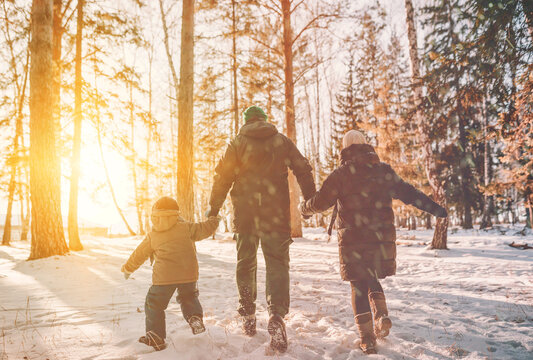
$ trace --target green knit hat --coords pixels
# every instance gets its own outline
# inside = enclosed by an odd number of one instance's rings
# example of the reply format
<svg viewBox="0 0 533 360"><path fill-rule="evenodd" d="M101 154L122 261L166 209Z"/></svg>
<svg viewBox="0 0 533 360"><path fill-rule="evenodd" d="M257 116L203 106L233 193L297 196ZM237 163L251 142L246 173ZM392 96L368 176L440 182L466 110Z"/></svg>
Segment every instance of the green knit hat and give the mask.
<svg viewBox="0 0 533 360"><path fill-rule="evenodd" d="M254 105L249 107L244 111L243 116L245 123L255 118L261 118L261 120L266 121L268 118L264 111L259 107Z"/></svg>

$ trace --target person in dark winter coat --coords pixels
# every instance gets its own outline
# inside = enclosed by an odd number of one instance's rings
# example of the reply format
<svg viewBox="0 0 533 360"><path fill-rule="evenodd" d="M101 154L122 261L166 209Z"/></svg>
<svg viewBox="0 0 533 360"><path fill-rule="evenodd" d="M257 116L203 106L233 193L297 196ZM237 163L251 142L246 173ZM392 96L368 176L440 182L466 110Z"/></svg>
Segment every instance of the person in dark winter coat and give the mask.
<svg viewBox="0 0 533 360"><path fill-rule="evenodd" d="M180 304L183 315L191 328L194 335L205 331L202 318L203 312L198 296L197 282L199 274L196 253L195 242L206 238L213 234L218 226L220 218L213 216L204 222L196 223L190 223L183 220L179 215L179 208L175 199L168 197L163 197L156 201L152 209L151 217L153 225L153 229L135 250L121 269L126 279L149 258L154 260L152 275L152 284L146 297L145 307L146 323L146 335L140 338L139 342L154 347L157 351L165 348L166 327L165 322L165 311L172 296L177 291L177 300Z"/></svg>
<svg viewBox="0 0 533 360"><path fill-rule="evenodd" d="M230 142L224 155L216 167L216 174L210 199L210 215L217 215L230 189L234 212L234 228L236 232L237 250L237 261L236 276L240 305L238 311L243 321L243 329L246 334L252 336L256 333L255 304L257 293L256 275L257 269L257 251L261 243L266 265L266 295L270 318L268 328L272 336L272 347L283 352L286 348L287 344L283 318L288 312L290 299L289 292L289 246L292 242L291 238L288 175L288 169L292 170L299 184L305 199L310 198L316 191L309 162L305 159L291 140L279 133L275 126L267 122L267 117L261 108L252 105L244 113L245 123L236 137ZM273 336L278 332L281 336Z"/></svg>
<svg viewBox="0 0 533 360"><path fill-rule="evenodd" d="M411 185L402 180L390 166L380 161L372 146L367 144L363 135L358 131L350 130L343 139L343 148L341 152L341 164L324 182L320 190L310 199L300 204L301 213L307 216L324 211L335 205L334 218L338 214L337 222L341 278L346 281L350 281L352 290L352 304L356 322L361 336L361 349L366 353L375 353L376 337L381 338L387 336L392 323L389 317L383 290L378 280L396 274L396 238L392 205L392 199L397 199L439 217L447 217L446 210Z"/></svg>

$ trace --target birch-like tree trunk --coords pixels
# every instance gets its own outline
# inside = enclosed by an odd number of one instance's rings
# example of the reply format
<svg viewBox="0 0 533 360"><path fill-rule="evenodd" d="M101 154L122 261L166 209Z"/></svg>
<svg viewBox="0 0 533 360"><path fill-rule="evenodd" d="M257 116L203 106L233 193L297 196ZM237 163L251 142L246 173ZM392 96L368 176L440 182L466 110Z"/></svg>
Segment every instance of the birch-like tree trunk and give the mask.
<svg viewBox="0 0 533 360"><path fill-rule="evenodd" d="M31 233L32 237L29 260L68 253L68 249L64 235L61 213L61 195L59 157L57 153L56 140L57 131L54 119L53 85L54 77L52 49L53 43L53 0L34 0L32 6L31 34L30 101L30 186L32 209Z"/></svg>
<svg viewBox="0 0 533 360"><path fill-rule="evenodd" d="M71 162L71 169L69 205L68 224L69 246L70 250L78 251L83 250L79 235L78 222L78 198L80 170L81 137L82 123L82 45L83 19L83 14L84 0L78 0L77 7L77 25L76 42L75 65L75 90L74 128L73 147Z"/></svg>
<svg viewBox="0 0 533 360"><path fill-rule="evenodd" d="M406 20L408 32L409 49L412 77L411 77L416 107L416 120L420 127L420 131L423 153L425 160L425 169L429 183L433 191L434 200L442 206L446 208L446 200L443 182L439 180L436 164L431 145L430 132L430 126L423 118L423 114L420 107L423 97L421 80L420 75L420 63L418 55L417 34L414 17L414 10L412 0L405 0L406 16ZM447 236L448 218L437 218L434 234L431 247L435 249L447 249Z"/></svg>

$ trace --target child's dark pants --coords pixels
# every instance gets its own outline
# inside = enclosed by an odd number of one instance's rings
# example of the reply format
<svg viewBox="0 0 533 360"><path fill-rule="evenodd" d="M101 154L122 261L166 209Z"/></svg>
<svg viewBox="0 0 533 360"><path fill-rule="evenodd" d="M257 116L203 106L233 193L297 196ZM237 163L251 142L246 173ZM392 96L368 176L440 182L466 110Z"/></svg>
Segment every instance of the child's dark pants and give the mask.
<svg viewBox="0 0 533 360"><path fill-rule="evenodd" d="M372 279L359 281L351 281L352 295L352 304L354 315L363 314L371 311L369 300L369 294L375 292L383 292L382 287L377 278Z"/></svg>
<svg viewBox="0 0 533 360"><path fill-rule="evenodd" d="M203 317L203 310L198 298L197 282L166 285L152 285L147 294L145 304L146 326L146 332L153 331L163 339L166 337L165 311L175 291L177 290L177 301L180 305L184 319L188 322L191 316L196 316Z"/></svg>

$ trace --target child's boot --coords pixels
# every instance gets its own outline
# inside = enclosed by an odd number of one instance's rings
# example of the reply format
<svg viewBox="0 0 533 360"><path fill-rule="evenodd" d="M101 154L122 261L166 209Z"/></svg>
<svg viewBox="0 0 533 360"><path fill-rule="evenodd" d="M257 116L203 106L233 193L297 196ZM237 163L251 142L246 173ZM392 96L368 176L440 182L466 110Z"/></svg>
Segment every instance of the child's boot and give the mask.
<svg viewBox="0 0 533 360"><path fill-rule="evenodd" d="M374 317L374 329L376 337L381 339L388 336L390 328L392 327L392 320L388 317L388 313L385 296L383 292L373 292L369 294L369 300Z"/></svg>
<svg viewBox="0 0 533 360"><path fill-rule="evenodd" d="M364 354L376 354L376 340L375 335L373 329L372 318L372 314L369 312L366 313L355 315L355 320L359 331L360 337L360 342L359 346Z"/></svg>
<svg viewBox="0 0 533 360"><path fill-rule="evenodd" d="M252 315L248 315L242 316L242 328L245 335L250 336L254 336L256 333L256 318L255 314L250 314Z"/></svg>
<svg viewBox="0 0 533 360"><path fill-rule="evenodd" d="M202 333L206 330L201 317L194 315L189 318L188 322L191 328L193 334L196 335Z"/></svg>
<svg viewBox="0 0 533 360"><path fill-rule="evenodd" d="M271 336L271 340L270 347L274 350L283 353L287 350L288 344L285 326L284 322L281 316L277 314L273 314L270 318L268 324L268 331Z"/></svg>
<svg viewBox="0 0 533 360"><path fill-rule="evenodd" d="M159 351L165 349L167 345L164 340L163 338L162 338L154 332L152 331L148 331L145 336L140 337L138 341L148 346L152 346L156 351Z"/></svg>

